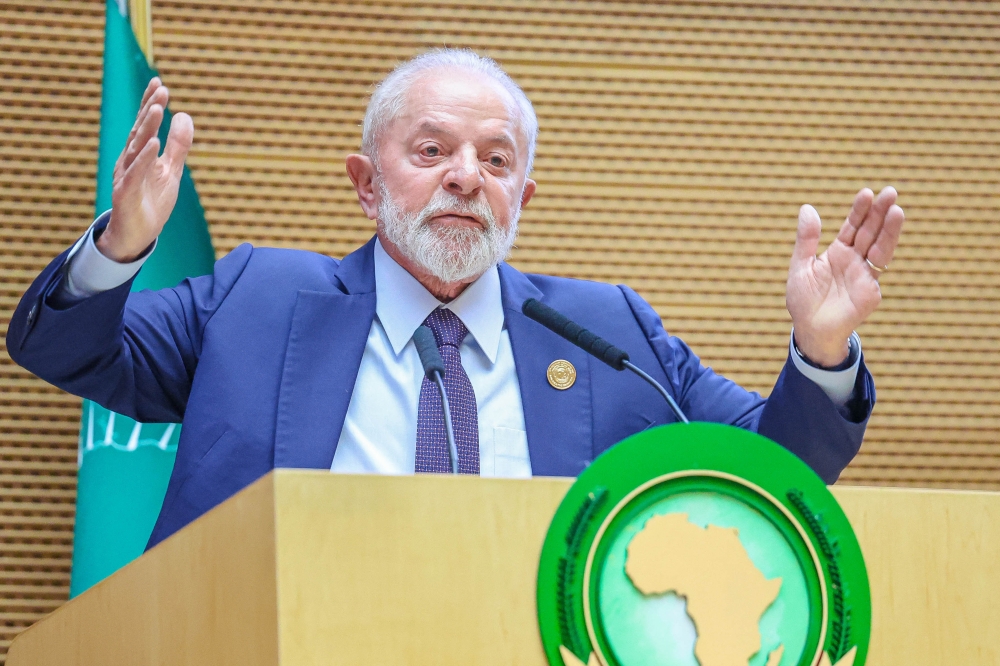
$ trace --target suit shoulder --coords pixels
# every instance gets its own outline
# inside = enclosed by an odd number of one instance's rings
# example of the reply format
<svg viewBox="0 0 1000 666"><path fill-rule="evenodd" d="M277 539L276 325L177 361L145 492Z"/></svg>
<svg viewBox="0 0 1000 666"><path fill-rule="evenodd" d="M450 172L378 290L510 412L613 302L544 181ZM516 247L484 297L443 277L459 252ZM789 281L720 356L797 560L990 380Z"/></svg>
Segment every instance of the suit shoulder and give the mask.
<svg viewBox="0 0 1000 666"><path fill-rule="evenodd" d="M251 261L259 263L261 267L278 267L285 268L291 271L306 270L313 270L339 266L341 260L315 252L306 250L268 247L257 247L245 242L233 251L245 250L251 254Z"/></svg>
<svg viewBox="0 0 1000 666"><path fill-rule="evenodd" d="M540 291L549 296L563 298L589 298L622 299L622 294L620 288L612 284L588 280L539 274L524 274Z"/></svg>
<svg viewBox="0 0 1000 666"><path fill-rule="evenodd" d="M616 292L620 293L620 289L615 285L604 282L597 282L593 280L582 280L578 278L561 277L554 275L543 275L539 273L525 273L525 277L540 290L544 293L565 291L577 294L603 294L610 297Z"/></svg>
<svg viewBox="0 0 1000 666"><path fill-rule="evenodd" d="M340 260L314 252L304 250L266 247L255 247L248 243L244 243L236 248L219 262L224 262L231 257L245 263L240 280L262 281L296 285L300 288L308 288L314 280L319 284L329 284L340 264Z"/></svg>
<svg viewBox="0 0 1000 666"><path fill-rule="evenodd" d="M573 319L591 326L601 325L613 328L635 322L635 317L622 289L618 286L612 284L580 279L534 274L525 275L543 295L542 301Z"/></svg>

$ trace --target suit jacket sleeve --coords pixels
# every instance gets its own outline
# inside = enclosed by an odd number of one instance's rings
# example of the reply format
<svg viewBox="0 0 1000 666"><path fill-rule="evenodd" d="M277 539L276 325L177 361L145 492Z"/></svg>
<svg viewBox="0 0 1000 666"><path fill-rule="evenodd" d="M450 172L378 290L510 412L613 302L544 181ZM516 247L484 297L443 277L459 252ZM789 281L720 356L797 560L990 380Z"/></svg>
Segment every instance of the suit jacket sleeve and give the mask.
<svg viewBox="0 0 1000 666"><path fill-rule="evenodd" d="M143 422L181 422L200 353L204 330L242 272L253 249L246 244L216 263L214 274L185 280L175 288L130 293L131 282L76 302L61 304L58 291L65 274L67 251L60 255L39 275L22 298L12 318L7 335L8 352L15 362L61 389L92 400L109 409Z"/></svg>
<svg viewBox="0 0 1000 666"><path fill-rule="evenodd" d="M858 452L875 400L874 384L862 358L858 372L853 399L842 409L835 405L821 388L803 375L788 358L769 397L765 399L755 392L750 392L701 364L700 360L683 341L666 333L659 317L649 304L628 287L620 287L672 386L675 398L690 420L724 423L755 431L783 445L801 458L828 483L833 483Z"/></svg>

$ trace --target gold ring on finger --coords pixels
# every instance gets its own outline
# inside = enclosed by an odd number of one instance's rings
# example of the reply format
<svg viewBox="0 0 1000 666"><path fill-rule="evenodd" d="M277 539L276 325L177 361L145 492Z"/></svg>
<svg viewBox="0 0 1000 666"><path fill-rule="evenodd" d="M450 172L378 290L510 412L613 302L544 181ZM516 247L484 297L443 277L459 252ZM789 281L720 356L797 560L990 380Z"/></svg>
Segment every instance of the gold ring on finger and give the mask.
<svg viewBox="0 0 1000 666"><path fill-rule="evenodd" d="M866 257L865 260L869 267L874 271L880 274L888 270L888 265L880 267L872 263L871 260Z"/></svg>

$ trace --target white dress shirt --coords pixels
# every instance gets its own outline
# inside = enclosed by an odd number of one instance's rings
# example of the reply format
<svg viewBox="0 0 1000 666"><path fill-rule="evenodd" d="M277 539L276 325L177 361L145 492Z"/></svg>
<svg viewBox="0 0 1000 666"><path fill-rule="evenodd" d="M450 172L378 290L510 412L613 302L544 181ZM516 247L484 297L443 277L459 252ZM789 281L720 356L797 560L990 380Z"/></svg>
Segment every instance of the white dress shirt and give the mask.
<svg viewBox="0 0 1000 666"><path fill-rule="evenodd" d="M152 253L152 249L135 261L127 263L119 263L103 255L96 247L93 232L94 225L106 222L112 212L108 210L97 218L89 231L73 245L67 259L69 264L64 283L62 287L69 298L80 300L117 287L131 279L138 271Z"/></svg>
<svg viewBox="0 0 1000 666"><path fill-rule="evenodd" d="M469 331L460 348L462 363L476 395L479 423L480 467L481 476L530 477L531 471L520 391L509 336L505 328L498 269L491 268L450 303L442 304L386 253L378 240L374 251L377 306L342 432L331 469L337 472L408 474L414 473L419 396L424 372L411 335L437 307L445 307L458 316Z"/></svg>
<svg viewBox="0 0 1000 666"><path fill-rule="evenodd" d="M469 330L459 352L476 396L479 421L480 465L481 476L529 477L531 473L521 396L508 333L505 327L498 270L494 266L449 304L442 304L386 253L377 240L374 254L377 306L331 471L411 475L414 471L419 394L424 373L411 336L433 310L444 306L456 314ZM72 247L64 290L71 299L82 299L119 286L136 274L151 252L134 262L121 264L105 257L95 246L92 229ZM852 396L860 363L860 341L855 332L851 341L858 351L854 364L843 370L825 370L808 364L790 342L790 355L797 369L819 386L841 408Z"/></svg>

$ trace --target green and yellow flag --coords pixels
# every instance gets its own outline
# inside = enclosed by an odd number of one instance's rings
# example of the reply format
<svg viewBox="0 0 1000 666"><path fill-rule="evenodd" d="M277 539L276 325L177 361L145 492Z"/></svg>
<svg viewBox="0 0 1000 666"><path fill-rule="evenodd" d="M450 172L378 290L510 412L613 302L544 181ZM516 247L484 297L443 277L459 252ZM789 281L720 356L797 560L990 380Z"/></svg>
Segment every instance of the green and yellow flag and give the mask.
<svg viewBox="0 0 1000 666"><path fill-rule="evenodd" d="M180 428L180 424L141 424L84 400L80 437L78 491L70 596L76 596L140 555L143 551L159 511L173 465ZM147 82L157 74L146 59L151 47L148 0L133 1L132 22L124 0L107 0L101 118L97 178L96 214L111 208L113 169L136 117ZM173 287L185 278L212 272L214 254L203 211L190 174L185 166L176 206L159 239L157 247L134 281L133 290ZM161 146L165 146L171 115L168 109L160 131Z"/></svg>

